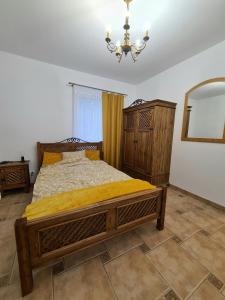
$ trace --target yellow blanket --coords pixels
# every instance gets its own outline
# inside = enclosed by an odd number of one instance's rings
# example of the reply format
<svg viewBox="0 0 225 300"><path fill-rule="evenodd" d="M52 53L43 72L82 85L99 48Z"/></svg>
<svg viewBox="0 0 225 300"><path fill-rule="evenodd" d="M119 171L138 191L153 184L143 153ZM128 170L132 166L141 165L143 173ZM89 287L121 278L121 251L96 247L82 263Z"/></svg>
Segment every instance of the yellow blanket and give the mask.
<svg viewBox="0 0 225 300"><path fill-rule="evenodd" d="M97 186L65 192L60 193L50 196L41 199L27 206L24 215L29 220L41 217L52 215L57 213L79 208L102 201L108 200L117 197L128 194L133 193L140 191L153 189L156 187L147 182L142 180L136 179L129 180L109 183Z"/></svg>

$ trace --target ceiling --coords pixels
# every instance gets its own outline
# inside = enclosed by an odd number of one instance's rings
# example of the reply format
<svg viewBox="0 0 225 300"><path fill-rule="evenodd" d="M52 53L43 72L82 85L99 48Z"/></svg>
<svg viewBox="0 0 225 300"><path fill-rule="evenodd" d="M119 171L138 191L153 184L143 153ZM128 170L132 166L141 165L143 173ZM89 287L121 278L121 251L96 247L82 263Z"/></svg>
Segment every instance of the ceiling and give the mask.
<svg viewBox="0 0 225 300"><path fill-rule="evenodd" d="M112 29L112 37L116 41L122 37L125 12L125 3L121 0L22 0L0 0L0 50L9 52L65 67L134 84L139 83L160 72L216 44L225 39L225 0L133 0L130 7L131 17L131 38L135 40L142 37L144 28L146 24L150 25L150 41L135 64L129 56L118 63L114 55L108 52L104 40L106 26L110 25Z"/></svg>

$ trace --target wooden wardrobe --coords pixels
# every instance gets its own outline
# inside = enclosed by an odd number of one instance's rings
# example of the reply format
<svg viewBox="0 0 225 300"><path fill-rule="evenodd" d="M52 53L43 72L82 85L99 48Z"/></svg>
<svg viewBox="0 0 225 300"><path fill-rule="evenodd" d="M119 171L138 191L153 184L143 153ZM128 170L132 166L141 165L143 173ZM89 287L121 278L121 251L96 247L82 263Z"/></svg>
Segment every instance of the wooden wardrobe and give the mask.
<svg viewBox="0 0 225 300"><path fill-rule="evenodd" d="M123 143L122 168L124 172L135 178L140 178L149 181L154 185L165 184L169 183L170 164L171 158L172 144L174 123L176 103L156 99L152 101L144 101L144 103L138 104L144 100L136 100L130 107L123 109Z"/></svg>

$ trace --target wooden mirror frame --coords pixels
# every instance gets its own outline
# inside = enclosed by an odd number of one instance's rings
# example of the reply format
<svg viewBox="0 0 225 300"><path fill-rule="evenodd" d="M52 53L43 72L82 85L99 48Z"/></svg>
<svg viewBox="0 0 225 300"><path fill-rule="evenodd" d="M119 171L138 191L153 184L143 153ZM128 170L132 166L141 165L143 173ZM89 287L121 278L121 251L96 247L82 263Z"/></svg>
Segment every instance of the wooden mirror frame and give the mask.
<svg viewBox="0 0 225 300"><path fill-rule="evenodd" d="M225 82L225 77L217 77L219 78L215 78L204 81L191 88L185 95L184 108L183 117L183 121L181 139L183 141L199 142L216 143L225 143L225 127L224 125L223 138L217 139L219 138L204 138L188 137L187 135L189 126L190 110L190 106L188 106L188 102L189 94L199 87L206 85L213 82Z"/></svg>

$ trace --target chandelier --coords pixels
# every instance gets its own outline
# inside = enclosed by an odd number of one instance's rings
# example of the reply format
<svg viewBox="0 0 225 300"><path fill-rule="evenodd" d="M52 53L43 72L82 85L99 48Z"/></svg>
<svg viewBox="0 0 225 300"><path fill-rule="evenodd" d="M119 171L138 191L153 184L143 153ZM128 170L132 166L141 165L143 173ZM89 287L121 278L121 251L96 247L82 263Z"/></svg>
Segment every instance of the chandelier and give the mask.
<svg viewBox="0 0 225 300"><path fill-rule="evenodd" d="M111 35L110 31L107 31L105 40L107 44L107 47L110 52L115 54L118 60L118 62L120 62L123 56L124 53L126 57L129 51L134 62L138 59L137 58L142 51L146 46L146 44L149 39L148 29L145 33L142 41L138 41L134 43L130 41L130 35L129 31L130 27L129 22L129 5L132 0L124 0L127 6L127 14L125 19L125 23L123 27L125 32L124 33L123 42L118 41L116 44L111 41Z"/></svg>

